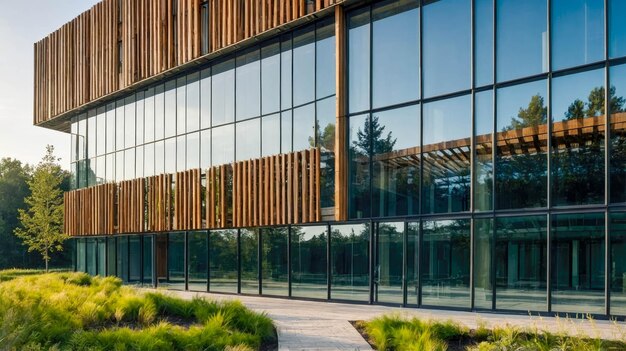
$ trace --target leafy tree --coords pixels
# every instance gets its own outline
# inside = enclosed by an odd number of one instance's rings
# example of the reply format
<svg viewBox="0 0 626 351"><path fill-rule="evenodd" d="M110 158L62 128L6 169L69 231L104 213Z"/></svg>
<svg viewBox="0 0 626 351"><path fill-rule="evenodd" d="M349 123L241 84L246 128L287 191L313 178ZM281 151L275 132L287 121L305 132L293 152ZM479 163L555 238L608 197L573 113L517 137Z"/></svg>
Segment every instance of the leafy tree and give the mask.
<svg viewBox="0 0 626 351"><path fill-rule="evenodd" d="M18 238L22 239L29 252L35 251L41 254L42 258L45 262L46 271L48 271L51 254L56 251L62 251L64 242L68 237L63 231L63 197L62 184L66 176L58 163L59 159L54 156L54 147L49 144L46 148L46 153L42 160L34 170L32 178L27 182L32 194L24 199L28 209L19 209L19 219L21 223L21 227L16 228L14 232Z"/></svg>
<svg viewBox="0 0 626 351"><path fill-rule="evenodd" d="M526 127L533 127L548 123L547 122L547 108L545 105L544 98L539 94L535 94L537 95L532 96L527 108L520 108L517 118L512 118L510 127L506 129L508 130L519 129Z"/></svg>
<svg viewBox="0 0 626 351"><path fill-rule="evenodd" d="M27 182L30 178L32 170L30 166L26 165L15 159L5 158L0 161L0 200L0 238L0 268L8 268L20 266L27 267L26 256L17 237L13 236L13 231L19 226L18 216L18 210L25 208L24 198L30 194Z"/></svg>
<svg viewBox="0 0 626 351"><path fill-rule="evenodd" d="M585 108L585 104L582 100L578 99L577 99L568 107L568 111L565 114L566 120L570 120L584 118L586 113Z"/></svg>

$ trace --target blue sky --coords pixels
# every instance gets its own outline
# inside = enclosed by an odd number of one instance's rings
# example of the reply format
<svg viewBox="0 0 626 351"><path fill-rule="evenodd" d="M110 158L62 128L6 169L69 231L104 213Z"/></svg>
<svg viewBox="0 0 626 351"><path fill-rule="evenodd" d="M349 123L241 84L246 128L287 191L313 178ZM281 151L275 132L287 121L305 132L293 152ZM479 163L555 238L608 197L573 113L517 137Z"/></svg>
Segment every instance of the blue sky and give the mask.
<svg viewBox="0 0 626 351"><path fill-rule="evenodd" d="M57 156L62 158L61 163L64 168L69 169L69 135L51 130L33 126L33 44L98 2L97 0L0 0L0 80L0 158L11 157L33 164L37 164L43 155L46 145L51 144L55 146Z"/></svg>

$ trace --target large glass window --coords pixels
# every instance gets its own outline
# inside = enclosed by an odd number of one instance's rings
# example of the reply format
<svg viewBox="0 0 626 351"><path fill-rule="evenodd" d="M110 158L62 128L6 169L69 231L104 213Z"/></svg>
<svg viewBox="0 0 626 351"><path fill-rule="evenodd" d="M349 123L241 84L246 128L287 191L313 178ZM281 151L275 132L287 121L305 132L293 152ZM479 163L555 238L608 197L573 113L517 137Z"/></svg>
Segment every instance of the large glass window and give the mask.
<svg viewBox="0 0 626 351"><path fill-rule="evenodd" d="M233 162L235 157L234 152L234 125L231 124L217 128L213 128L212 133L212 165L216 166Z"/></svg>
<svg viewBox="0 0 626 351"><path fill-rule="evenodd" d="M237 293L238 287L238 242L236 230L218 230L216 231L210 231L209 255L210 263L210 291L214 292L233 293Z"/></svg>
<svg viewBox="0 0 626 351"><path fill-rule="evenodd" d="M88 112L87 125L87 153L86 157L93 158L97 156L97 151L96 147L97 143L97 136L98 134L96 129L97 127L96 114L96 110L92 110Z"/></svg>
<svg viewBox="0 0 626 351"><path fill-rule="evenodd" d="M419 240L420 222L407 222L406 261L406 287L407 305L418 305L419 287Z"/></svg>
<svg viewBox="0 0 626 351"><path fill-rule="evenodd" d="M261 139L260 141L261 133L261 119L258 118L246 121L236 123L236 160L240 161L259 158L261 151Z"/></svg>
<svg viewBox="0 0 626 351"><path fill-rule="evenodd" d="M262 88L261 92L262 96L261 104L262 108L262 114L274 113L280 110L280 43L278 41L267 44L261 48L261 80Z"/></svg>
<svg viewBox="0 0 626 351"><path fill-rule="evenodd" d="M467 0L442 0L438 1L427 1L423 9L423 36L422 43L424 90L424 97L435 96L470 88L471 64L471 2Z"/></svg>
<svg viewBox="0 0 626 351"><path fill-rule="evenodd" d="M316 98L319 99L335 94L335 46L335 27L332 17L317 24L316 35Z"/></svg>
<svg viewBox="0 0 626 351"><path fill-rule="evenodd" d="M144 117L145 115L145 96L144 92L138 92L136 95L136 138L135 145L139 145L144 144L145 136L145 129L146 129Z"/></svg>
<svg viewBox="0 0 626 351"><path fill-rule="evenodd" d="M200 133L200 169L205 170L211 166L211 130L202 130Z"/></svg>
<svg viewBox="0 0 626 351"><path fill-rule="evenodd" d="M141 273L142 269L141 252L141 237L137 235L132 235L134 236L129 236L129 282L134 283L141 283Z"/></svg>
<svg viewBox="0 0 626 351"><path fill-rule="evenodd" d="M281 83L280 87L281 91L281 109L292 108L292 66L293 62L292 47L292 38L291 34L286 34L281 39Z"/></svg>
<svg viewBox="0 0 626 351"><path fill-rule="evenodd" d="M297 108L293 110L293 151L299 151L308 149L315 146L315 104L313 103Z"/></svg>
<svg viewBox="0 0 626 351"><path fill-rule="evenodd" d="M194 169L200 167L200 132L196 132L187 135L186 140L186 169Z"/></svg>
<svg viewBox="0 0 626 351"><path fill-rule="evenodd" d="M76 268L78 272L86 272L87 270L86 259L86 239L77 239L76 251L77 259L77 268Z"/></svg>
<svg viewBox="0 0 626 351"><path fill-rule="evenodd" d="M200 128L200 93L199 72L195 72L187 76L186 109L186 132L194 132Z"/></svg>
<svg viewBox="0 0 626 351"><path fill-rule="evenodd" d="M185 290L185 233L183 232L168 233L167 259L167 281L164 285L170 289L177 290Z"/></svg>
<svg viewBox="0 0 626 351"><path fill-rule="evenodd" d="M423 305L454 307L470 307L470 220L460 219L456 220L423 221L423 246L421 252L422 274L422 301Z"/></svg>
<svg viewBox="0 0 626 351"><path fill-rule="evenodd" d="M605 172L604 161L604 130L605 120L604 102L605 98L604 77L604 70L600 69L552 79L551 109L552 121L552 158L551 177L552 205L559 206L604 203L604 176Z"/></svg>
<svg viewBox="0 0 626 351"><path fill-rule="evenodd" d="M623 19L624 13L626 13L626 3L622 0L608 0L609 8L609 16L608 20L609 28L609 57L612 58L626 56L626 23Z"/></svg>
<svg viewBox="0 0 626 351"><path fill-rule="evenodd" d="M164 102L164 137L166 138L171 137L176 135L177 131L177 103L176 84L176 80L172 80L165 83Z"/></svg>
<svg viewBox="0 0 626 351"><path fill-rule="evenodd" d="M281 113L281 153L288 153L293 151L293 125L292 120L293 116L292 109Z"/></svg>
<svg viewBox="0 0 626 351"><path fill-rule="evenodd" d="M115 103L109 103L106 108L106 135L104 136L106 139L106 153L110 153L115 151L116 125L116 110ZM78 142L79 146L84 142L83 138L79 131ZM82 152L82 148L78 147L78 153L79 159Z"/></svg>
<svg viewBox="0 0 626 351"><path fill-rule="evenodd" d="M176 162L177 158L176 147L176 138L170 138L165 141L164 150L165 158L164 162L165 168L165 173L175 173L177 164Z"/></svg>
<svg viewBox="0 0 626 351"><path fill-rule="evenodd" d="M422 189L422 212L427 213L439 213L468 211L470 203L470 180L471 172L470 168L471 148L471 95L424 104L423 109L423 138L422 155L424 167Z"/></svg>
<svg viewBox="0 0 626 351"><path fill-rule="evenodd" d="M280 114L273 114L275 115L264 116L261 121L262 125L262 135L261 142L262 144L261 149L263 157L273 155L280 154L280 136L281 132L280 125Z"/></svg>
<svg viewBox="0 0 626 351"><path fill-rule="evenodd" d="M494 4L494 0L474 0L474 80L474 85L477 87L493 83L494 47L494 13L493 8Z"/></svg>
<svg viewBox="0 0 626 351"><path fill-rule="evenodd" d="M286 296L289 294L288 285L288 254L289 230L286 226L282 228L274 228L262 229L262 294L267 295Z"/></svg>
<svg viewBox="0 0 626 351"><path fill-rule="evenodd" d="M419 99L419 89L420 85L419 74L419 1L413 0L389 0L375 4L372 10L372 80L373 108L381 107ZM447 46L453 47L453 43Z"/></svg>
<svg viewBox="0 0 626 351"><path fill-rule="evenodd" d="M371 216L371 207L370 170L369 170L371 150L371 138L367 136L370 130L370 121L368 114L350 117L349 122L349 188L348 192L349 200L349 204L348 209L350 218L366 218Z"/></svg>
<svg viewBox="0 0 626 351"><path fill-rule="evenodd" d="M146 144L155 140L155 119L154 88L150 88L145 92L144 109L144 137Z"/></svg>
<svg viewBox="0 0 626 351"><path fill-rule="evenodd" d="M553 216L551 249L552 263L551 287L552 291L552 310L563 312L598 313L604 312L605 256L604 214L598 214L571 214L557 215Z"/></svg>
<svg viewBox="0 0 626 351"><path fill-rule="evenodd" d="M212 125L211 122L211 72L210 67L201 71L200 90L200 128L203 129L208 128Z"/></svg>
<svg viewBox="0 0 626 351"><path fill-rule="evenodd" d="M475 94L474 111L475 109L475 123L474 121L475 135L474 194L474 209L477 211L485 211L492 210L493 194L493 141L494 111L493 90L480 92Z"/></svg>
<svg viewBox="0 0 626 351"><path fill-rule="evenodd" d="M369 271L369 255L370 233L369 224L352 224L348 225L337 225L331 227L331 258L330 266L331 282L331 298L343 300L369 301L370 282Z"/></svg>
<svg viewBox="0 0 626 351"><path fill-rule="evenodd" d="M614 213L610 214L610 265L610 311L612 315L626 315L626 213Z"/></svg>
<svg viewBox="0 0 626 351"><path fill-rule="evenodd" d="M497 74L498 81L507 81L548 71L547 54L548 43L547 32L547 0L496 0L497 16Z"/></svg>
<svg viewBox="0 0 626 351"><path fill-rule="evenodd" d="M183 135L176 138L176 172L180 172L185 170L186 168L186 137L187 136Z"/></svg>
<svg viewBox="0 0 626 351"><path fill-rule="evenodd" d="M113 276L117 275L117 270L116 272L117 264L117 250L116 252L117 243L116 245L117 238L113 237L106 238L107 244L106 242L107 248L107 276ZM81 240L77 241L80 245ZM80 261L80 254L79 256L79 263Z"/></svg>
<svg viewBox="0 0 626 351"><path fill-rule="evenodd" d="M348 80L348 108L349 112L357 112L366 110L370 108L370 38L370 9L367 7L351 12L348 16L347 22L348 28Z"/></svg>
<svg viewBox="0 0 626 351"><path fill-rule="evenodd" d="M188 232L188 289L196 291L207 291L208 267L208 233L205 231Z"/></svg>
<svg viewBox="0 0 626 351"><path fill-rule="evenodd" d="M314 100L315 96L315 31L313 26L294 32L293 39L293 102L294 106L298 106Z"/></svg>
<svg viewBox="0 0 626 351"><path fill-rule="evenodd" d="M164 85L157 85L155 89L154 103L155 109L155 140L160 140L164 138L165 115L164 94Z"/></svg>
<svg viewBox="0 0 626 351"><path fill-rule="evenodd" d="M260 90L261 86L260 58L260 53L259 48L254 48L237 56L236 63L236 108L237 120L243 120L260 115Z"/></svg>
<svg viewBox="0 0 626 351"><path fill-rule="evenodd" d="M552 48L551 52L552 64L552 69L556 70L589 63L603 59L604 55L604 0L553 0L551 4L552 28L551 34L552 38L551 42Z"/></svg>
<svg viewBox="0 0 626 351"><path fill-rule="evenodd" d="M609 68L611 89L609 90L610 128L610 188L610 202L615 203L619 203L626 202L626 65L620 65Z"/></svg>
<svg viewBox="0 0 626 351"><path fill-rule="evenodd" d="M116 276L120 278L124 282L128 282L129 267L128 256L129 258L128 236L121 236L117 238L117 253L116 257L117 259Z"/></svg>
<svg viewBox="0 0 626 351"><path fill-rule="evenodd" d="M547 287L546 283L547 271L547 220L545 215L537 216L502 218L496 218L495 276L496 292L496 308L502 310L543 311L547 310Z"/></svg>
<svg viewBox="0 0 626 351"><path fill-rule="evenodd" d="M143 238L143 281L144 285L152 286L154 284L153 277L153 243L154 237L151 235L145 235Z"/></svg>
<svg viewBox="0 0 626 351"><path fill-rule="evenodd" d="M186 131L187 122L186 121L186 98L187 80L185 76L176 79L177 88L176 91L176 135L184 134ZM167 99L166 102L167 105Z"/></svg>
<svg viewBox="0 0 626 351"><path fill-rule="evenodd" d="M99 131L97 138L96 143L95 155L99 156L104 154L106 150L105 149L106 140L104 134L106 129L105 110L104 106L97 109L96 123L95 126L97 131Z"/></svg>
<svg viewBox="0 0 626 351"><path fill-rule="evenodd" d="M334 206L335 176L335 148L336 98L334 96L318 101L316 105L316 146L320 148L320 188L321 207L325 208Z"/></svg>
<svg viewBox="0 0 626 351"><path fill-rule="evenodd" d="M97 248L95 239L86 239L86 272L90 275L97 275L97 258L96 254L97 252Z"/></svg>
<svg viewBox="0 0 626 351"><path fill-rule="evenodd" d="M240 229L240 255L241 269L240 274L241 278L240 285L240 292L250 294L259 294L259 229Z"/></svg>
<svg viewBox="0 0 626 351"><path fill-rule="evenodd" d="M492 268L494 240L494 230L493 219L474 219L474 261L473 268L474 290L474 307L478 309L492 309L493 305L493 287Z"/></svg>
<svg viewBox="0 0 626 351"><path fill-rule="evenodd" d="M547 203L547 127L546 80L541 80L534 82L498 89L497 93L496 160L495 190L496 200L496 209L512 209L538 207L545 207Z"/></svg>
<svg viewBox="0 0 626 351"><path fill-rule="evenodd" d="M378 223L375 247L376 260L374 270L374 300L378 302L398 304L403 304L403 286L404 236L404 222L399 222L395 223Z"/></svg>
<svg viewBox="0 0 626 351"><path fill-rule="evenodd" d="M420 164L419 160L420 130L420 105L415 105L407 107L372 114L370 122L362 126L364 133L357 135L357 144L362 145L372 144L372 165L373 169L372 186L372 217L409 215L419 213L419 196ZM364 139L369 138L370 142L358 138Z"/></svg>
<svg viewBox="0 0 626 351"><path fill-rule="evenodd" d="M106 275L106 253L107 255L106 248L106 238L98 238L94 240L96 240L97 250L97 274L101 277L105 277Z"/></svg>
<svg viewBox="0 0 626 351"><path fill-rule="evenodd" d="M328 230L326 226L314 226L310 227L291 227L291 256L292 296L322 299L328 299L327 262L327 258Z"/></svg>
<svg viewBox="0 0 626 351"><path fill-rule="evenodd" d="M211 117L212 121L212 126L215 126L234 121L235 89L235 64L234 59L231 59L212 66L212 101L211 105L212 109Z"/></svg>
<svg viewBox="0 0 626 351"><path fill-rule="evenodd" d="M136 124L136 115L135 96L130 96L125 99L124 113L125 117L124 119L125 123L124 130L124 144L126 148L133 147L136 145L136 134L135 130Z"/></svg>

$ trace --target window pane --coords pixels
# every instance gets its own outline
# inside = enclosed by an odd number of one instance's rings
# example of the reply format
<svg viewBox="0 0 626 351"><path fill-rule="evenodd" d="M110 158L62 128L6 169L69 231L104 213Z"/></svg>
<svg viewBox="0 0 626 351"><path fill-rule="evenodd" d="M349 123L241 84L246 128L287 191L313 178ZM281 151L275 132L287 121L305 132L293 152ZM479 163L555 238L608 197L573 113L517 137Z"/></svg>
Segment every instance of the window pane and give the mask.
<svg viewBox="0 0 626 351"><path fill-rule="evenodd" d="M107 237L107 257L108 261L107 266L107 275L112 276L117 275L116 269L117 267L116 263L117 261L117 254L116 249L117 243L116 245L117 238L113 237Z"/></svg>
<svg viewBox="0 0 626 351"><path fill-rule="evenodd" d="M288 287L288 252L289 232L287 227L281 228L270 228L262 230L262 253L263 257L262 266L262 293L265 295L284 296L288 296L289 292Z"/></svg>
<svg viewBox="0 0 626 351"><path fill-rule="evenodd" d="M496 165L495 192L497 209L509 209L539 207L545 207L547 203L547 159L546 155L547 147L547 109L545 101L546 91L546 80L499 89L497 93L497 134ZM519 138L520 133L525 139Z"/></svg>
<svg viewBox="0 0 626 351"><path fill-rule="evenodd" d="M333 17L318 23L316 37L317 41L316 46L316 98L318 99L335 94L335 27Z"/></svg>
<svg viewBox="0 0 626 351"><path fill-rule="evenodd" d="M292 47L292 41L291 34L286 34L281 39L281 105L282 109L291 108L292 106L292 66L293 62Z"/></svg>
<svg viewBox="0 0 626 351"><path fill-rule="evenodd" d="M552 311L591 313L604 313L605 255L604 214L568 214L566 215L553 215L551 252L552 256L552 274L551 278L552 298Z"/></svg>
<svg viewBox="0 0 626 351"><path fill-rule="evenodd" d="M369 125L362 127L366 132L362 135L357 136L357 144L366 145L365 139L370 139L372 150L373 177L372 182L372 217L379 217L409 215L419 213L419 191L420 167L419 156L420 134L420 105L411 106L373 114Z"/></svg>
<svg viewBox="0 0 626 351"><path fill-rule="evenodd" d="M262 85L261 94L262 92L262 114L266 114L276 112L280 110L280 43L276 41L262 47L261 52L262 59L261 63Z"/></svg>
<svg viewBox="0 0 626 351"><path fill-rule="evenodd" d="M143 281L144 285L151 286L153 285L153 276L152 272L153 268L153 235L145 235L143 238Z"/></svg>
<svg viewBox="0 0 626 351"><path fill-rule="evenodd" d="M144 111L145 103L144 92L138 92L136 95L136 139L135 144L140 145L144 143L144 135L146 127L144 125L144 116L145 112Z"/></svg>
<svg viewBox="0 0 626 351"><path fill-rule="evenodd" d="M141 258L141 237L137 235L129 236L129 282L134 283L140 283L141 279L141 271L142 267Z"/></svg>
<svg viewBox="0 0 626 351"><path fill-rule="evenodd" d="M164 138L164 125L165 121L164 98L164 85L158 85L155 89L155 95L154 99L155 107L155 140L160 140Z"/></svg>
<svg viewBox="0 0 626 351"><path fill-rule="evenodd" d="M116 123L116 108L115 103L109 103L106 108L106 136L105 134L106 142L106 153L110 153L115 151ZM78 156L80 157L82 150L81 144L84 142L83 138L79 136L78 147ZM79 124L80 127L80 121Z"/></svg>
<svg viewBox="0 0 626 351"><path fill-rule="evenodd" d="M626 202L626 65L620 65L609 68L611 88L609 92L610 94L610 134L611 138L610 143L611 147L610 160L610 203L617 203Z"/></svg>
<svg viewBox="0 0 626 351"><path fill-rule="evenodd" d="M349 193L349 218L365 218L370 217L371 213L370 184L370 173L369 169L371 150L370 123L369 115L350 116L349 123Z"/></svg>
<svg viewBox="0 0 626 351"><path fill-rule="evenodd" d="M193 73L187 76L186 108L187 118L186 132L190 132L197 131L200 127L200 104L199 77L199 73Z"/></svg>
<svg viewBox="0 0 626 351"><path fill-rule="evenodd" d="M120 151L115 154L116 158L116 163L115 170L116 172L115 181L118 182L125 180L124 175L125 164L124 163L124 151Z"/></svg>
<svg viewBox="0 0 626 351"><path fill-rule="evenodd" d="M407 246L406 250L407 254L406 261L406 284L407 304L414 306L418 304L419 276L419 271L418 267L419 263L419 222L412 222L407 224L408 229L407 236Z"/></svg>
<svg viewBox="0 0 626 351"><path fill-rule="evenodd" d="M471 178L470 163L471 143L471 95L425 104L423 108L423 144L422 151L423 163L430 166L424 168L423 173L422 198L422 209L424 213L440 213L466 211L470 209L470 188Z"/></svg>
<svg viewBox="0 0 626 351"><path fill-rule="evenodd" d="M205 170L211 166L211 130L204 130L200 132L200 166L202 170Z"/></svg>
<svg viewBox="0 0 626 351"><path fill-rule="evenodd" d="M315 104L310 104L305 106L297 108L293 110L293 122L295 127L293 129L293 150L298 151L305 150L315 146Z"/></svg>
<svg viewBox="0 0 626 351"><path fill-rule="evenodd" d="M315 100L315 34L314 27L312 26L295 32L293 39L293 101L295 107L311 101Z"/></svg>
<svg viewBox="0 0 626 351"><path fill-rule="evenodd" d="M234 151L234 126L232 124L212 129L212 166L216 166L233 162L235 158Z"/></svg>
<svg viewBox="0 0 626 351"><path fill-rule="evenodd" d="M184 171L186 168L186 136L184 135L176 138L176 170L177 172Z"/></svg>
<svg viewBox="0 0 626 351"><path fill-rule="evenodd" d="M95 184L101 184L105 182L106 173L105 156L101 156L96 158L95 175Z"/></svg>
<svg viewBox="0 0 626 351"><path fill-rule="evenodd" d="M176 82L177 86L176 91L176 134L179 135L185 133L186 129L186 91L187 85L185 76L184 76L177 79ZM167 105L167 99L166 102Z"/></svg>
<svg viewBox="0 0 626 351"><path fill-rule="evenodd" d="M502 218L496 218L496 250L495 254L496 308L508 310L535 311L545 311L547 307L547 221L545 216L538 216Z"/></svg>
<svg viewBox="0 0 626 351"><path fill-rule="evenodd" d="M369 8L364 8L350 13L347 20L348 26L348 86L348 97L349 113L367 110L370 106L370 20L370 13Z"/></svg>
<svg viewBox="0 0 626 351"><path fill-rule="evenodd" d="M313 227L291 227L291 252L292 286L292 296L301 297L323 299L327 299L328 295L327 280L327 247L328 235L326 226L315 226Z"/></svg>
<svg viewBox="0 0 626 351"><path fill-rule="evenodd" d="M552 183L550 188L552 192L552 205L560 206L604 203L604 128L605 122L604 101L605 97L604 80L604 69L591 71L552 79L552 179Z"/></svg>
<svg viewBox="0 0 626 351"><path fill-rule="evenodd" d="M376 260L374 272L374 287L375 291L374 298L374 302L392 303L398 305L403 304L403 263L404 257L403 253L404 231L404 222L398 222L396 223L379 223L378 226L376 242Z"/></svg>
<svg viewBox="0 0 626 351"><path fill-rule="evenodd" d="M250 294L259 294L259 270L258 243L259 229L240 229L240 247L241 275L240 292Z"/></svg>
<svg viewBox="0 0 626 351"><path fill-rule="evenodd" d="M115 155L116 154L113 153L106 155L106 173L105 178L106 176L106 182L114 182L115 180Z"/></svg>
<svg viewBox="0 0 626 351"><path fill-rule="evenodd" d="M431 2L423 7L423 61L424 83L424 96L429 97L462 90L470 88L471 22L471 6L469 0L443 0Z"/></svg>
<svg viewBox="0 0 626 351"><path fill-rule="evenodd" d="M124 149L125 136L124 131L125 122L124 121L124 115L125 111L124 104L124 100L123 99L116 101L116 112L115 114L116 118L115 126L116 130L115 135L115 151L119 151Z"/></svg>
<svg viewBox="0 0 626 351"><path fill-rule="evenodd" d="M234 121L234 109L235 87L234 83L235 79L235 75L234 60L232 59L227 61L217 64L212 67L212 111L211 115L212 121L212 125L215 126Z"/></svg>
<svg viewBox="0 0 626 351"><path fill-rule="evenodd" d="M155 174L158 175L165 173L165 156L164 141L160 141L160 142L155 143Z"/></svg>
<svg viewBox="0 0 626 351"><path fill-rule="evenodd" d="M165 130L165 138L171 137L176 135L177 131L177 97L176 80L172 80L165 83L164 103L165 109ZM181 118L185 118L182 115Z"/></svg>
<svg viewBox="0 0 626 351"><path fill-rule="evenodd" d="M556 70L593 62L603 59L604 55L604 0L552 0L552 7L552 42L552 69Z"/></svg>
<svg viewBox="0 0 626 351"><path fill-rule="evenodd" d="M143 178L144 176L144 146L139 146L135 148L135 162L134 166L135 172L134 178Z"/></svg>
<svg viewBox="0 0 626 351"><path fill-rule="evenodd" d="M498 81L506 81L547 71L547 0L527 0L523 1L513 0L497 0L497 75Z"/></svg>
<svg viewBox="0 0 626 351"><path fill-rule="evenodd" d="M421 251L422 275L422 301L423 305L467 308L470 307L470 290L469 286L470 270L470 220L461 219L453 220L423 221L423 246Z"/></svg>
<svg viewBox="0 0 626 351"><path fill-rule="evenodd" d="M337 225L331 227L331 292L331 299L365 301L369 301L369 249L370 233L369 224L353 224L349 225Z"/></svg>
<svg viewBox="0 0 626 351"><path fill-rule="evenodd" d="M288 153L293 151L293 138L292 131L293 133L292 122L292 110L281 113L281 153Z"/></svg>
<svg viewBox="0 0 626 351"><path fill-rule="evenodd" d="M177 164L176 161L176 138L165 139L164 153L165 151L165 173L175 173Z"/></svg>
<svg viewBox="0 0 626 351"><path fill-rule="evenodd" d="M125 128L124 132L125 138L124 144L125 148L133 147L137 144L135 139L136 135L135 129L136 123L136 119L135 102L134 95L125 99L125 124Z"/></svg>
<svg viewBox="0 0 626 351"><path fill-rule="evenodd" d="M273 114L275 115L266 116L262 118L262 157L273 155L280 154L280 114Z"/></svg>
<svg viewBox="0 0 626 351"><path fill-rule="evenodd" d="M335 113L336 100L334 96L318 101L316 107L317 143L316 147L320 147L320 174L321 188L320 199L322 208L334 207L335 173L335 134L336 112Z"/></svg>
<svg viewBox="0 0 626 351"><path fill-rule="evenodd" d="M210 68L202 70L201 74L200 89L200 123L201 129L209 128L211 125L211 77Z"/></svg>
<svg viewBox="0 0 626 351"><path fill-rule="evenodd" d="M144 117L144 129L145 142L148 143L154 141L155 137L155 132L154 99L154 89L150 88L145 92Z"/></svg>
<svg viewBox="0 0 626 351"><path fill-rule="evenodd" d="M96 157L97 153L96 146L96 141L98 133L96 129L97 125L96 120L96 109L89 111L88 115L87 124L87 157L91 158Z"/></svg>
<svg viewBox="0 0 626 351"><path fill-rule="evenodd" d="M243 120L260 115L260 52L258 48L253 48L252 50L243 53L237 56L236 63L236 106L237 120Z"/></svg>
<svg viewBox="0 0 626 351"><path fill-rule="evenodd" d="M610 225L610 281L611 287L610 298L611 296L610 305L612 315L626 315L626 213L612 213L610 216L611 220Z"/></svg>
<svg viewBox="0 0 626 351"><path fill-rule="evenodd" d="M475 219L474 224L474 307L478 309L492 309L493 293L493 287L491 269L492 271L492 249L494 240L493 223L493 219Z"/></svg>
<svg viewBox="0 0 626 351"><path fill-rule="evenodd" d="M122 236L117 238L117 271L116 275L124 282L128 282L128 236Z"/></svg>
<svg viewBox="0 0 626 351"><path fill-rule="evenodd" d="M103 155L106 151L105 143L106 141L104 134L106 129L105 110L104 106L97 109L96 126L96 131L98 131L97 135L95 155Z"/></svg>
<svg viewBox="0 0 626 351"><path fill-rule="evenodd" d="M188 289L192 291L207 291L208 257L208 234L206 231L188 232Z"/></svg>
<svg viewBox="0 0 626 351"><path fill-rule="evenodd" d="M200 135L197 131L196 133L192 133L187 135L186 145L187 149L186 160L186 169L196 169L200 167Z"/></svg>
<svg viewBox="0 0 626 351"><path fill-rule="evenodd" d="M219 230L217 231L210 231L209 257L210 261L210 292L237 293L238 287L238 255L237 230Z"/></svg>
<svg viewBox="0 0 626 351"><path fill-rule="evenodd" d="M168 272L166 285L164 284L167 288L175 290L185 290L185 233L183 232L168 233L167 262Z"/></svg>
<svg viewBox="0 0 626 351"><path fill-rule="evenodd" d="M130 180L135 178L135 150L136 149L132 148L124 151L124 180Z"/></svg>
<svg viewBox="0 0 626 351"><path fill-rule="evenodd" d="M475 18L474 27L474 54L475 86L478 87L493 83L493 78L494 28L493 8L494 4L494 0L474 0L474 14Z"/></svg>
<svg viewBox="0 0 626 351"><path fill-rule="evenodd" d="M474 208L478 211L485 211L492 210L493 190L493 159L492 155L493 147L494 106L493 97L493 90L475 93L475 143L476 147L475 164L475 181Z"/></svg>
<svg viewBox="0 0 626 351"><path fill-rule="evenodd" d="M626 56L626 23L623 19L624 13L626 13L626 2L622 0L608 0L609 8L609 57L612 58Z"/></svg>
<svg viewBox="0 0 626 351"><path fill-rule="evenodd" d="M155 156L154 151L154 144L152 143L150 144L146 144L144 147L144 175L145 177L149 177L155 175L155 169L154 160Z"/></svg>
<svg viewBox="0 0 626 351"><path fill-rule="evenodd" d="M237 123L236 128L236 160L239 161L260 158L260 118L259 118Z"/></svg>

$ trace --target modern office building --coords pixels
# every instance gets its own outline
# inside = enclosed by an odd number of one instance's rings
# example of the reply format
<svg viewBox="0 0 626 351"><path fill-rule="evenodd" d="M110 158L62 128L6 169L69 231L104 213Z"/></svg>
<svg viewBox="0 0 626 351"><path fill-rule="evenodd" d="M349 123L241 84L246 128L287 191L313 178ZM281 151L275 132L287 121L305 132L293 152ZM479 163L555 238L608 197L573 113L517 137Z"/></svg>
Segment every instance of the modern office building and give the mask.
<svg viewBox="0 0 626 351"><path fill-rule="evenodd" d="M74 190L65 195L66 232L74 237L76 270L103 275L117 275L128 283L190 290L457 309L529 313L588 313L599 317L626 316L626 33L625 0L389 0L385 1L271 0L104 0L35 45L35 124L68 133L72 145L71 166Z"/></svg>

